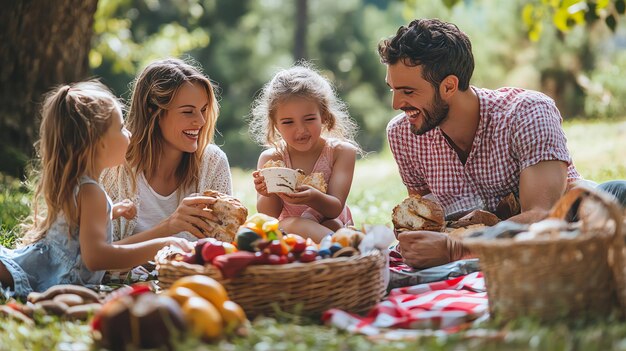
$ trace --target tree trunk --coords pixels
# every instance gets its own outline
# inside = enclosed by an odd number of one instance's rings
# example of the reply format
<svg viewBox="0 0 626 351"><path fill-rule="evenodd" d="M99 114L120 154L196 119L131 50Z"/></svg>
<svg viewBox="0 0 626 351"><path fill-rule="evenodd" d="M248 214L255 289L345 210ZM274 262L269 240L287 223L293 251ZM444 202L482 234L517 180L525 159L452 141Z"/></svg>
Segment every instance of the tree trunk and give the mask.
<svg viewBox="0 0 626 351"><path fill-rule="evenodd" d="M296 9L296 26L294 40L294 57L295 61L303 59L307 59L307 52L306 48L307 44L308 11L308 0L297 0Z"/></svg>
<svg viewBox="0 0 626 351"><path fill-rule="evenodd" d="M98 0L16 0L3 2L3 8L0 12L0 77L0 160L6 157L7 150L18 150L25 153L29 158L32 154L32 144L36 137L39 123L38 111L43 94L55 85L81 80L89 75L88 57L93 30L93 22ZM8 170L0 164L0 170Z"/></svg>

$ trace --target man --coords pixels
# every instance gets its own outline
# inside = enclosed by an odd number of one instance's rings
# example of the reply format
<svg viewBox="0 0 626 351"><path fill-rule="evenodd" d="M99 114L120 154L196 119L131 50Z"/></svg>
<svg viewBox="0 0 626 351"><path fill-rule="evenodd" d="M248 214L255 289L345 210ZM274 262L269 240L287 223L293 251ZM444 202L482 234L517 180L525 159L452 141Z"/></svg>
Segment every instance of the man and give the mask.
<svg viewBox="0 0 626 351"><path fill-rule="evenodd" d="M393 94L393 108L404 111L387 125L387 133L392 152L409 193L434 197L443 207L449 219L473 209L484 209L494 213L501 200L512 192L519 201L521 212L509 219L524 223L530 223L543 219L551 208L573 182L581 179L573 164L566 146L566 139L561 126L562 118L552 99L541 93L517 88L483 89L468 85L475 66L469 38L453 24L434 19L420 19L400 28L395 36L381 41L378 50L382 62L387 65L386 81ZM470 254L460 243L452 240L446 234L424 231L399 233L400 250L408 264L420 268L444 264Z"/></svg>

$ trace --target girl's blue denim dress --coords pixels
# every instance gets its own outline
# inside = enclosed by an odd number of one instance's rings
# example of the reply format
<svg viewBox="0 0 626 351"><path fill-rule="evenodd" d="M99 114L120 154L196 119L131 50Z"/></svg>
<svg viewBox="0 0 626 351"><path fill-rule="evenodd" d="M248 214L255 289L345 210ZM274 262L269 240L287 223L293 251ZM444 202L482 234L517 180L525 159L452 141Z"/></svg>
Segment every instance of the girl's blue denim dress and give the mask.
<svg viewBox="0 0 626 351"><path fill-rule="evenodd" d="M82 260L78 236L79 232L78 228L70 233L68 225L64 216L60 215L49 229L43 239L22 248L11 250L0 246L0 260L12 275L14 282L14 290L9 294L19 296L26 296L33 291L41 292L52 286L60 284L76 284L83 285L100 283L105 271L89 271ZM112 243L112 225L111 221L112 203L107 194L107 209L109 220L107 224L107 242ZM82 175L74 192L76 196L82 184L95 184L102 187L94 180Z"/></svg>

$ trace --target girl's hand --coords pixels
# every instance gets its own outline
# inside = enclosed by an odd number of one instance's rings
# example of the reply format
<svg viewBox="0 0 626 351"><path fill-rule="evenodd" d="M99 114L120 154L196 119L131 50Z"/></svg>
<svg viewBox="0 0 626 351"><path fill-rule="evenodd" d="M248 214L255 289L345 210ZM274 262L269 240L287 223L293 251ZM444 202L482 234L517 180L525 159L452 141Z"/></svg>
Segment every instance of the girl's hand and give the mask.
<svg viewBox="0 0 626 351"><path fill-rule="evenodd" d="M215 198L206 196L192 195L183 199L181 203L172 215L165 219L165 224L167 232L171 235L181 232L186 231L199 238L207 236L202 232L209 232L211 227L203 220L216 221L217 219L210 210L205 210L204 208L216 202Z"/></svg>
<svg viewBox="0 0 626 351"><path fill-rule="evenodd" d="M114 220L122 216L123 217L129 220L135 217L137 213L137 209L135 205L132 201L128 199L124 199L124 200L120 202L113 205L112 212L112 216Z"/></svg>
<svg viewBox="0 0 626 351"><path fill-rule="evenodd" d="M191 252L194 248L195 245L191 242L183 238L175 237L169 237L167 241L167 245L173 246L177 247L181 249L185 252Z"/></svg>
<svg viewBox="0 0 626 351"><path fill-rule="evenodd" d="M317 189L307 185L303 185L296 188L297 192L295 193L278 193L277 195L285 202L293 204L303 204L307 205L314 200L315 197L321 192Z"/></svg>
<svg viewBox="0 0 626 351"><path fill-rule="evenodd" d="M254 181L255 188L258 194L259 194L266 197L273 195L267 192L267 187L265 183L265 178L261 175L260 170L255 170L252 174Z"/></svg>

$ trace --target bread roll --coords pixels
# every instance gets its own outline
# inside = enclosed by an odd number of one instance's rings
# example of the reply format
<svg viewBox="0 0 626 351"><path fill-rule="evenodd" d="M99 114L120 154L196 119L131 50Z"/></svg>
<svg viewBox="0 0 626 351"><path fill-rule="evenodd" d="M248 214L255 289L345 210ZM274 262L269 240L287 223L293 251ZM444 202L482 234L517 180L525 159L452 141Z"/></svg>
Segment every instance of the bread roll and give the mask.
<svg viewBox="0 0 626 351"><path fill-rule="evenodd" d="M323 193L327 193L327 184L324 178L323 173L317 172L309 174L311 175L306 175L300 170L298 170L297 181L297 186L304 185L308 185L315 188Z"/></svg>
<svg viewBox="0 0 626 351"><path fill-rule="evenodd" d="M262 167L262 168L281 167L286 167L286 165L284 161L282 160L268 160Z"/></svg>
<svg viewBox="0 0 626 351"><path fill-rule="evenodd" d="M239 228L245 221L248 215L248 211L239 200L231 196L213 190L203 191L203 195L216 198L216 202L204 209L211 211L217 218L216 222L202 218L211 228L210 232L203 233L209 237L213 237L221 241L230 243L234 241L237 232Z"/></svg>
<svg viewBox="0 0 626 351"><path fill-rule="evenodd" d="M443 232L445 228L444 210L439 203L424 198L418 195L410 195L394 208L392 214L392 222L397 232L422 230Z"/></svg>

